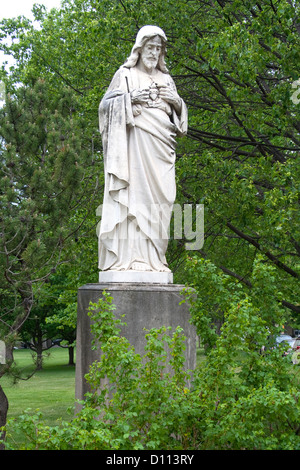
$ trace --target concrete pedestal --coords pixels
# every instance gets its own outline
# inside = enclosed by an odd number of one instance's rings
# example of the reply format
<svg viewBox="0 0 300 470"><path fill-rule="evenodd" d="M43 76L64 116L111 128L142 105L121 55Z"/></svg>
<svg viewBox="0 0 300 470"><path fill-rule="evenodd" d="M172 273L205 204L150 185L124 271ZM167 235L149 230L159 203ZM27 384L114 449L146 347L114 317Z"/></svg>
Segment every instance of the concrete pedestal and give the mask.
<svg viewBox="0 0 300 470"><path fill-rule="evenodd" d="M171 284L157 284L127 283L108 283L88 284L80 288L78 292L77 346L76 351L76 399L82 400L89 389L84 377L92 363L100 358L100 351L91 349L92 336L90 328L91 318L86 314L90 301L97 302L102 295L103 290L109 292L113 298L113 302L116 306L115 315L125 315L124 321L128 325L120 332L135 348L136 353L144 355L145 335L143 329L159 328L162 326L171 327L174 332L177 326L182 327L187 338L185 355L186 359L186 369L194 370L196 363L196 333L194 328L190 323L189 306L185 303L178 305L183 298L180 293L184 286Z"/></svg>

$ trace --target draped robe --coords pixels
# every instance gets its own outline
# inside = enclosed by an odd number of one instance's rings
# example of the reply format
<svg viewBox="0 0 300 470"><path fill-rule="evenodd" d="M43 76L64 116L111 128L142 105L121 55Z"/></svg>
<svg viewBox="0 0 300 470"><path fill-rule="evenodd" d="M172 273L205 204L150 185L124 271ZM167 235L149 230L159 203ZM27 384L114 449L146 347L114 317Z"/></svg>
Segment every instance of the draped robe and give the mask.
<svg viewBox="0 0 300 470"><path fill-rule="evenodd" d="M104 153L105 186L99 237L99 270L124 270L135 269L132 264L139 262L139 270L152 271L169 271L165 256L168 243L168 233L172 209L176 194L175 173L175 159L176 135L184 135L187 130L187 107L181 99L181 112L178 116L173 108L154 93L146 105L132 105L130 91L146 88L151 85L156 86L166 85L176 90L175 85L169 74L157 71L154 79L135 67L129 68L122 66L116 73L99 106L99 121Z"/></svg>

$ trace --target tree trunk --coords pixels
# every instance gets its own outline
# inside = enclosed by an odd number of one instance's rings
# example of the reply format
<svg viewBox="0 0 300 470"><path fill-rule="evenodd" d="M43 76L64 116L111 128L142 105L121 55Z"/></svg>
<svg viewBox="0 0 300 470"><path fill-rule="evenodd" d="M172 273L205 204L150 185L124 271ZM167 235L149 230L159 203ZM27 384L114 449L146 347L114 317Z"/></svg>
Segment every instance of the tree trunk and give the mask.
<svg viewBox="0 0 300 470"><path fill-rule="evenodd" d="M43 366L43 351L42 344L39 343L37 346L36 351L36 368L38 371L42 370Z"/></svg>
<svg viewBox="0 0 300 470"><path fill-rule="evenodd" d="M69 361L68 365L70 366L74 366L75 365L74 360L74 347L72 346L68 348L69 354Z"/></svg>
<svg viewBox="0 0 300 470"><path fill-rule="evenodd" d="M35 337L33 340L34 347L36 354L36 361L35 359L36 364L36 368L38 371L43 369L43 335L42 331L40 327L39 319L37 319L36 322L36 326Z"/></svg>
<svg viewBox="0 0 300 470"><path fill-rule="evenodd" d="M1 385L0 386L0 428L6 425L8 409L9 405L7 397ZM4 375L10 367L13 362L13 344L9 345L6 345L5 350L5 362L1 368L0 379ZM6 435L5 430L0 433L0 440L4 440ZM5 450L5 444L0 444L0 450Z"/></svg>
<svg viewBox="0 0 300 470"><path fill-rule="evenodd" d="M6 425L7 414L8 410L8 400L0 384L0 428ZM0 433L0 440L6 439L5 438L5 434L6 435L5 431L1 432ZM5 445L0 443L0 450L4 450L5 446L3 446Z"/></svg>

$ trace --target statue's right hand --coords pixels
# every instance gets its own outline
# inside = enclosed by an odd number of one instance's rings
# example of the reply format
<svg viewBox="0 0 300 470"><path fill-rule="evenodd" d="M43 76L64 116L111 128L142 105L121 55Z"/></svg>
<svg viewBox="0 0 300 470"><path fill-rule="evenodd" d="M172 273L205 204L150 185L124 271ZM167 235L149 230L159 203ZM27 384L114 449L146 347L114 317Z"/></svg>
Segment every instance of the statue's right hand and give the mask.
<svg viewBox="0 0 300 470"><path fill-rule="evenodd" d="M145 104L148 102L149 98L149 89L144 89L142 90L133 90L131 93L131 100L132 104Z"/></svg>

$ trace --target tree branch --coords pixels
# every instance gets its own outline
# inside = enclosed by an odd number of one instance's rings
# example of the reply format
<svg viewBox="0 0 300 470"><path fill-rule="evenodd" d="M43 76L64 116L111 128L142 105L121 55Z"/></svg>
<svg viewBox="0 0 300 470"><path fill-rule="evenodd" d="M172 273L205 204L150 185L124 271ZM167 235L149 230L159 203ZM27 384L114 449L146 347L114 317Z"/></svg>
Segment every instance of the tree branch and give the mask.
<svg viewBox="0 0 300 470"><path fill-rule="evenodd" d="M292 269L282 262L274 255L268 251L264 251L258 242L252 237L246 234L240 230L238 229L229 222L227 222L226 226L230 229L235 233L241 238L247 241L254 246L261 252L269 259L279 268L283 270L295 278L299 279L300 275L297 272Z"/></svg>

